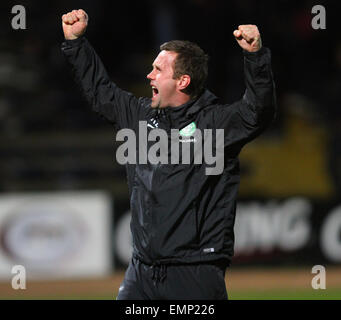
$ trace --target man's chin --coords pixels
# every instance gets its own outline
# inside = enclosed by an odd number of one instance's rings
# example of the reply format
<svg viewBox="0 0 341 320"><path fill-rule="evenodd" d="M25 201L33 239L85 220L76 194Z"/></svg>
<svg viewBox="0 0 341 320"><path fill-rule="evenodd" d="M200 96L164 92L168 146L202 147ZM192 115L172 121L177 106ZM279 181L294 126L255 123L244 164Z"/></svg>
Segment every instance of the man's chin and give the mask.
<svg viewBox="0 0 341 320"><path fill-rule="evenodd" d="M153 101L152 99L151 106L153 108L159 108L160 106L160 101Z"/></svg>

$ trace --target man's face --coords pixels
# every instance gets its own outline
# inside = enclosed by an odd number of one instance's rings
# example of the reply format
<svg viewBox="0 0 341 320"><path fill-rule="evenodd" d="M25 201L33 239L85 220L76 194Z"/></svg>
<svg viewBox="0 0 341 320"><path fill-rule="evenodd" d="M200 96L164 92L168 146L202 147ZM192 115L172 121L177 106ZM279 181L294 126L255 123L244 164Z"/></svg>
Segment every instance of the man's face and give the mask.
<svg viewBox="0 0 341 320"><path fill-rule="evenodd" d="M151 107L156 108L156 107L163 108L169 106L176 106L176 98L178 94L177 89L177 84L178 80L173 78L173 67L175 59L176 59L177 53L170 51L163 50L159 54L153 63L153 70L146 76L150 80L150 84L152 88L152 100Z"/></svg>

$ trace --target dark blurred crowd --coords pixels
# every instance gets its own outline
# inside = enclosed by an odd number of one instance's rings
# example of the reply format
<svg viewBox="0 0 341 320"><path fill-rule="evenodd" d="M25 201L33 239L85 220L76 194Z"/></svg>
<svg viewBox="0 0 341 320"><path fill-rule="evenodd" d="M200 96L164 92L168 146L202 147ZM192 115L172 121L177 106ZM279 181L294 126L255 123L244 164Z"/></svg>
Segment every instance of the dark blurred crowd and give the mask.
<svg viewBox="0 0 341 320"><path fill-rule="evenodd" d="M95 115L86 104L72 78L70 69L63 58L59 47L63 39L61 24L61 15L71 10L82 8L89 14L90 20L86 35L102 59L112 79L121 87L138 95L152 95L146 76L159 49L160 44L171 39L184 39L196 42L210 55L208 87L227 104L242 97L244 89L242 53L232 34L239 24L256 24L261 32L264 46L271 47L273 58L273 69L276 81L279 111L277 121L266 134L280 136L286 114L284 101L295 93L308 102L303 114L314 118L317 124L326 127L329 133L329 167L336 186L340 191L341 177L341 110L340 95L341 41L338 35L336 1L318 1L326 7L327 23L325 30L314 30L310 24L313 17L311 10L317 1L262 1L236 0L232 1L202 0L165 1L158 0L136 1L83 1L63 0L58 2L26 1L19 2L26 7L26 30L12 30L11 25L11 9L15 2L5 1L1 2L0 55L0 165L0 191L11 191L101 187L113 190L114 186L109 180L124 180L124 168L115 166L112 154L114 146L112 127Z"/></svg>

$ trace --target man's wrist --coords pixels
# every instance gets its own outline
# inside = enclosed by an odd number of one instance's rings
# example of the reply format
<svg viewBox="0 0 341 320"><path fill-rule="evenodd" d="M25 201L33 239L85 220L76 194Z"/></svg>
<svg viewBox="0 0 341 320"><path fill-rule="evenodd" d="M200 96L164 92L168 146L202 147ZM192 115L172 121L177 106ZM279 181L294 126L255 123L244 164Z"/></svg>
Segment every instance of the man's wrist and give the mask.
<svg viewBox="0 0 341 320"><path fill-rule="evenodd" d="M263 55L267 52L267 48L263 46L258 50L253 52L248 51L244 49L243 48L243 53L245 57L251 59L249 60L257 59L259 57Z"/></svg>
<svg viewBox="0 0 341 320"><path fill-rule="evenodd" d="M262 46L256 51L248 51L244 49L243 50L244 54L248 54L253 55L258 54L264 52L264 46Z"/></svg>
<svg viewBox="0 0 341 320"><path fill-rule="evenodd" d="M64 42L65 44L73 46L73 45L77 45L81 43L84 37L83 36L83 35L75 39L66 39L65 37Z"/></svg>

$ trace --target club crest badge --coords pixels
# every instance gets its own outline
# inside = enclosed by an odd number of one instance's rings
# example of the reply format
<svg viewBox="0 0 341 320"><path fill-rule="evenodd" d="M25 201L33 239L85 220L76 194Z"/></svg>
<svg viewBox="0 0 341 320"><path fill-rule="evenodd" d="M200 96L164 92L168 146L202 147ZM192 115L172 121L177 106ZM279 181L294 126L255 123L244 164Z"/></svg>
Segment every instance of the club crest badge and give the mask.
<svg viewBox="0 0 341 320"><path fill-rule="evenodd" d="M196 124L193 122L191 123L185 127L179 132L181 136L185 136L187 137L193 135L194 131L195 133L196 128Z"/></svg>

